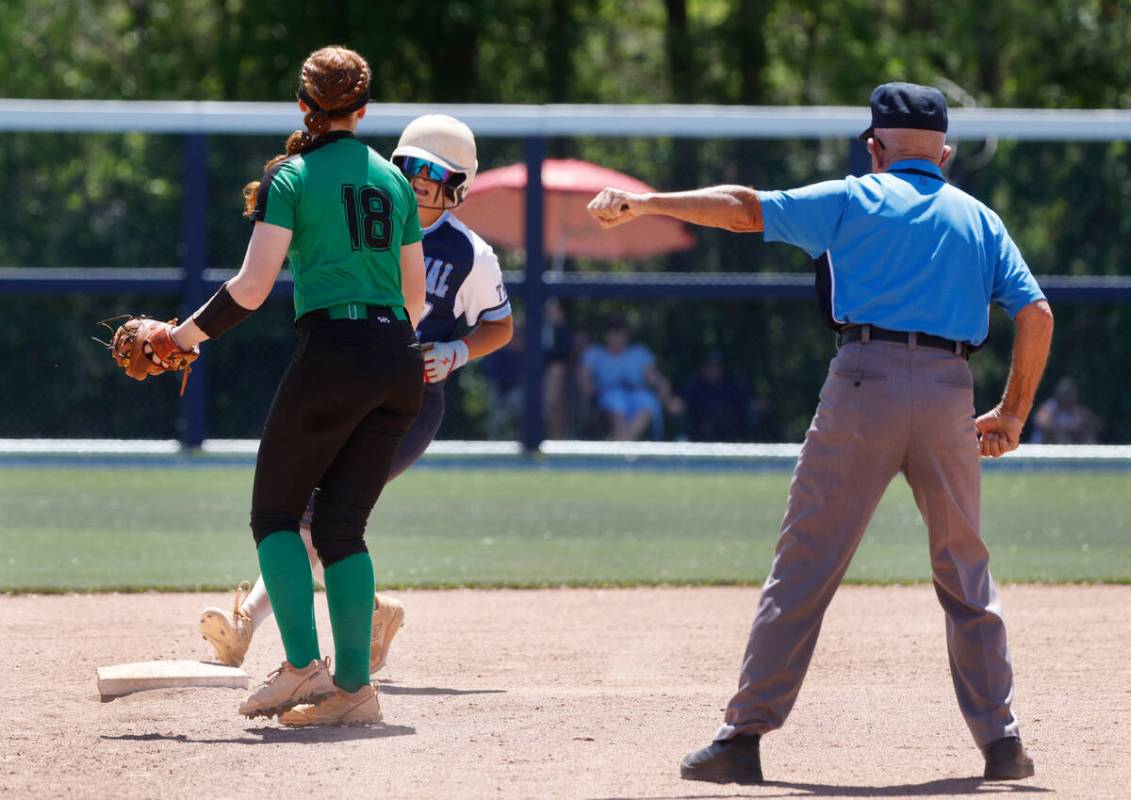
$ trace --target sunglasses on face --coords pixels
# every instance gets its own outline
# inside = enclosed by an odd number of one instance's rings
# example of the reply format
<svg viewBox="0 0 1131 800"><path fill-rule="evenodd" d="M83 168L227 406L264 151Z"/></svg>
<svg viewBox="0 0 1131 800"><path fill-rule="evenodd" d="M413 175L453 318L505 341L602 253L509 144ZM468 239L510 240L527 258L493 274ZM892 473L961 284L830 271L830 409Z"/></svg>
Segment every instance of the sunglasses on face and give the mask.
<svg viewBox="0 0 1131 800"><path fill-rule="evenodd" d="M466 179L466 174L451 170L441 165L423 158L412 156L404 156L396 159L396 164L408 178L423 177L450 187L459 187Z"/></svg>

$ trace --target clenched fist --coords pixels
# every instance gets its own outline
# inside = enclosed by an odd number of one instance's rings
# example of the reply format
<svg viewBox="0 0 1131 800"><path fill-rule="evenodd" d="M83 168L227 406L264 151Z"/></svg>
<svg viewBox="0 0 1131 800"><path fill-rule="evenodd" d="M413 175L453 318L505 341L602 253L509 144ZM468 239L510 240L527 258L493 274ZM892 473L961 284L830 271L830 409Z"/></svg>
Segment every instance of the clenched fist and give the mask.
<svg viewBox="0 0 1131 800"><path fill-rule="evenodd" d="M643 214L644 195L633 193L611 188L605 188L589 202L587 209L602 228L607 229L630 221Z"/></svg>
<svg viewBox="0 0 1131 800"><path fill-rule="evenodd" d="M992 410L978 417L975 422L977 430L980 435L980 451L982 456L997 458L1017 449L1024 424L1023 420L1005 411L1000 404Z"/></svg>

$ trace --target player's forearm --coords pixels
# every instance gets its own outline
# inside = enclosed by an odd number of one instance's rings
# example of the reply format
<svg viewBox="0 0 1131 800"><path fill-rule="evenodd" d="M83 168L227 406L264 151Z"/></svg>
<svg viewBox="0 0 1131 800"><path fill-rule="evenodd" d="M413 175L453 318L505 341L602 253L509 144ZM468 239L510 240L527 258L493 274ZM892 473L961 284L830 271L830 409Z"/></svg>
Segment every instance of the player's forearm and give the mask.
<svg viewBox="0 0 1131 800"><path fill-rule="evenodd" d="M1054 325L1051 309L1046 301L1042 300L1029 304L1017 314L1015 321L1016 328L1011 367L1001 405L1003 411L1021 420L1026 420L1031 411L1035 394L1047 362Z"/></svg>
<svg viewBox="0 0 1131 800"><path fill-rule="evenodd" d="M400 252L401 278L401 287L405 304L405 309L414 331L422 317L425 301L425 274L423 250L420 241L409 245L402 246Z"/></svg>
<svg viewBox="0 0 1131 800"><path fill-rule="evenodd" d="M189 350L193 347L209 338L196 324L192 318L176 326L170 333L174 342L181 350Z"/></svg>
<svg viewBox="0 0 1131 800"><path fill-rule="evenodd" d="M224 284L217 293L187 319L171 331L174 342L183 349L188 349L210 338L216 338L240 323L263 303L270 292L274 279L268 281L263 271L258 272L249 271L246 264L236 276Z"/></svg>
<svg viewBox="0 0 1131 800"><path fill-rule="evenodd" d="M638 207L642 214L661 214L694 224L711 227L717 227L736 232L758 232L764 230L760 204L755 191L748 187L733 185L722 185L684 192L662 193L650 193L642 195Z"/></svg>
<svg viewBox="0 0 1131 800"><path fill-rule="evenodd" d="M416 330L423 315L425 300L425 293L422 291L415 291L407 290L405 293L405 310L411 326L413 330Z"/></svg>
<svg viewBox="0 0 1131 800"><path fill-rule="evenodd" d="M463 339L469 350L469 359L481 358L506 346L513 337L513 318L509 316L501 320L495 321L481 321L475 329Z"/></svg>
<svg viewBox="0 0 1131 800"><path fill-rule="evenodd" d="M208 339L216 338L242 322L262 303L262 298L256 306L250 305L254 299L249 299L246 283L241 288L237 283L238 276L222 285L216 293L184 322L173 329L171 334L175 343L183 349L188 349ZM264 292L264 296L269 294L270 286ZM242 304L236 297L243 297ZM240 275L246 274L242 269Z"/></svg>

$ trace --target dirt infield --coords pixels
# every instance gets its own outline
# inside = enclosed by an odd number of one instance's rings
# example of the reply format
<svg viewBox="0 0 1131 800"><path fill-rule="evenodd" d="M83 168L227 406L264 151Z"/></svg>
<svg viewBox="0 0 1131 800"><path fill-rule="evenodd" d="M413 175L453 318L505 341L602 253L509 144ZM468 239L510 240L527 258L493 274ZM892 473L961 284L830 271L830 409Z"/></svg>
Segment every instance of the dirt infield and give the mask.
<svg viewBox="0 0 1131 800"><path fill-rule="evenodd" d="M947 796L1000 793L1110 799L1131 797L1131 587L1016 587L1003 591L1017 680L1016 710L1039 773L1034 779L1006 786L979 782L981 762L956 708L947 669L942 616L929 587L844 588L830 610L810 675L790 723L763 743L766 786L741 789L679 780L677 759L709 740L733 685L758 591L738 588L682 589L405 592L407 623L381 676L384 727L291 731L236 715L240 690L152 690L101 704L95 688L95 666L122 661L206 656L207 648L193 629L199 607L230 602L230 597L211 595L109 595L0 598L0 797L238 798L315 797L638 798ZM277 632L269 622L261 630L245 666L257 681L282 658ZM330 641L323 596L318 597L323 645Z"/></svg>

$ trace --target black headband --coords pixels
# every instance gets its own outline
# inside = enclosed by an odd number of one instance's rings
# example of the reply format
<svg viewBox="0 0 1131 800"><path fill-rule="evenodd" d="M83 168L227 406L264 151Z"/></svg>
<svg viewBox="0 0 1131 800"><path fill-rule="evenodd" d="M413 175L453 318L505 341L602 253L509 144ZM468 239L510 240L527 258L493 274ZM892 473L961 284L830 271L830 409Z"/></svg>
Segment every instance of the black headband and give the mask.
<svg viewBox="0 0 1131 800"><path fill-rule="evenodd" d="M350 105L334 109L324 110L301 85L296 93L296 97L307 105L312 111L319 112L323 112L329 115L337 115L349 113L359 110L368 104L370 97L368 86Z"/></svg>

